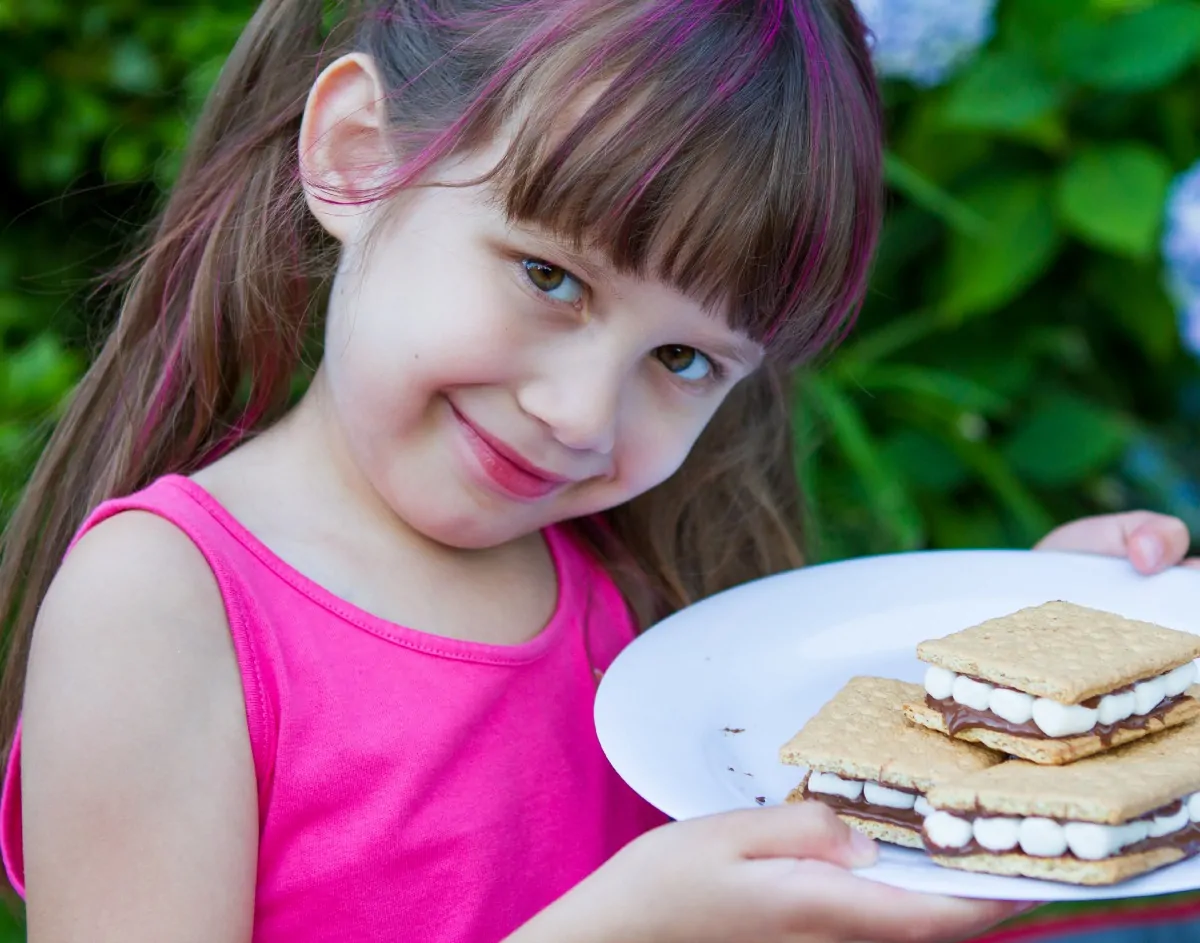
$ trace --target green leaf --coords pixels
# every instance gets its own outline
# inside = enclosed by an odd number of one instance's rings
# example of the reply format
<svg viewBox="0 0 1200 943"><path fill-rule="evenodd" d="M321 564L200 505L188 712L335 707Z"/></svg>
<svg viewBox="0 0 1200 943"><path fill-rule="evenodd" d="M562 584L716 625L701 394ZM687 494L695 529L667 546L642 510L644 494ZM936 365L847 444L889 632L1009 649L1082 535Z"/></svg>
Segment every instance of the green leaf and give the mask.
<svg viewBox="0 0 1200 943"><path fill-rule="evenodd" d="M1110 258L1097 258L1097 263L1090 267L1083 283L1089 296L1110 314L1117 325L1141 350L1151 361L1166 366L1177 353L1180 345L1177 315L1164 290L1158 264L1140 265Z"/></svg>
<svg viewBox="0 0 1200 943"><path fill-rule="evenodd" d="M1173 0L1109 19L1083 19L1072 22L1062 32L1059 51L1062 68L1072 78L1100 89L1123 91L1138 91L1162 85L1179 75L1192 61L1200 48L1200 4Z"/></svg>
<svg viewBox="0 0 1200 943"><path fill-rule="evenodd" d="M986 443L960 438L953 443L955 450L981 481L1000 501L1005 511L1010 515L1019 543L1031 546L1052 528L1054 519L1029 491L1022 479L995 449Z"/></svg>
<svg viewBox="0 0 1200 943"><path fill-rule="evenodd" d="M907 197L911 201L946 222L951 227L970 234L979 235L986 227L985 221L975 212L914 168L889 151L884 156L885 179L890 186Z"/></svg>
<svg viewBox="0 0 1200 943"><path fill-rule="evenodd" d="M900 428L886 443L883 450L886 458L913 485L924 490L941 493L950 493L966 481L969 471L959 456L943 441L922 431L910 428Z"/></svg>
<svg viewBox="0 0 1200 943"><path fill-rule="evenodd" d="M997 178L980 186L965 197L965 202L989 220L989 229L983 237L977 238L961 233L954 233L950 242L946 269L947 287L942 307L945 314L958 320L991 312L1013 300L1045 270L1058 250L1060 239L1051 204L1049 183L1039 177Z"/></svg>
<svg viewBox="0 0 1200 943"><path fill-rule="evenodd" d="M882 526L886 528L899 548L912 549L920 545L923 527L919 513L894 470L876 444L860 412L838 387L825 376L814 374L802 378L801 401L820 413L841 453L859 478L867 500Z"/></svg>
<svg viewBox="0 0 1200 943"><path fill-rule="evenodd" d="M1005 455L1016 471L1029 480L1047 486L1074 485L1107 468L1122 454L1133 433L1129 422L1120 415L1074 395L1061 394L1048 397L1033 408L1023 423L1017 427L1004 449Z"/></svg>
<svg viewBox="0 0 1200 943"><path fill-rule="evenodd" d="M74 356L65 351L57 338L50 334L42 334L21 349L6 357L7 385L4 406L10 409L40 411L54 407L70 390L79 375L79 366Z"/></svg>
<svg viewBox="0 0 1200 943"><path fill-rule="evenodd" d="M1031 57L1009 52L995 52L979 58L952 88L945 103L941 118L946 124L960 129L1010 131L1027 127L1044 118L1059 106L1063 98L1063 90L1047 77Z"/></svg>
<svg viewBox="0 0 1200 943"><path fill-rule="evenodd" d="M157 64L151 53L140 40L130 37L118 43L111 51L110 74L113 85L123 91L136 94L146 94L157 90L161 82L161 75Z"/></svg>
<svg viewBox="0 0 1200 943"><path fill-rule="evenodd" d="M886 359L895 353L946 329L945 320L934 310L920 310L891 317L887 322L862 335L855 338L840 348L835 355L835 360L840 366L857 367Z"/></svg>
<svg viewBox="0 0 1200 943"><path fill-rule="evenodd" d="M1170 166L1158 152L1137 144L1116 144L1084 150L1060 174L1056 194L1058 215L1064 226L1086 241L1100 248L1137 258L1146 258L1154 252L1165 197L1170 178Z"/></svg>
<svg viewBox="0 0 1200 943"><path fill-rule="evenodd" d="M853 374L855 381L865 390L872 393L902 393L921 398L934 398L953 405L960 410L991 415L1005 411L1008 405L1005 398L983 385L949 370L922 366L881 364L861 373Z"/></svg>

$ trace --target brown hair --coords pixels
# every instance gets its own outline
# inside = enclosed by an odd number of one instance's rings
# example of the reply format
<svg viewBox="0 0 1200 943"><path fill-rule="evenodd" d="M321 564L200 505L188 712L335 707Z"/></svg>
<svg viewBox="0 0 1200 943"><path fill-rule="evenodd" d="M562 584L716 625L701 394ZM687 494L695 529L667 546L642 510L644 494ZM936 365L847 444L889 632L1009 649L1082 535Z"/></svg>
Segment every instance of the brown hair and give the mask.
<svg viewBox="0 0 1200 943"><path fill-rule="evenodd" d="M512 144L491 177L510 217L543 225L565 240L603 251L621 270L654 276L728 311L731 323L768 345L769 363L734 390L677 475L642 498L577 527L610 564L644 623L724 587L800 564L799 504L790 446L787 367L834 341L850 324L863 291L881 209L879 108L861 23L850 0L380 0L347 6L339 26L323 31L323 0L265 0L237 43L198 122L182 172L142 250L123 272L127 282L114 329L72 397L9 525L0 548L0 603L8 630L8 653L0 689L0 730L10 741L20 706L31 633L38 608L73 535L89 513L105 499L134 492L165 473L190 473L278 416L318 316L320 289L332 272L333 250L304 206L296 149L307 93L321 66L352 48L372 54L389 89L389 121L405 160L375 199L415 184L438 160L488 142L511 127ZM561 122L586 87L599 93L562 134Z"/></svg>

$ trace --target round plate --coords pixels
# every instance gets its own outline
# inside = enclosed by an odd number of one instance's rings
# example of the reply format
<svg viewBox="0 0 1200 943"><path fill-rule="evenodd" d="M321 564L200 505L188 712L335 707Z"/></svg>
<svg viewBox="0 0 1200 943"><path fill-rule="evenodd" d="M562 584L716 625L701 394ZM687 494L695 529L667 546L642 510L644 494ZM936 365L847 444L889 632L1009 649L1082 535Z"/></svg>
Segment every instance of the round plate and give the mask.
<svg viewBox="0 0 1200 943"><path fill-rule="evenodd" d="M1027 606L1060 599L1200 634L1200 572L1178 569L1150 578L1139 576L1126 561L1088 555L1019 551L943 551L871 557L801 569L737 587L678 612L639 637L617 658L600 684L595 713L600 742L616 770L643 797L676 820L782 801L804 772L778 761L778 749L852 676L866 673L920 683L924 668L915 657L915 644ZM973 874L937 867L920 852L882 845L878 864L862 871L863 876L908 889L966 897L1040 901L1111 898L1164 894L1200 888L1200 856L1111 887L1087 888L1038 880Z"/></svg>

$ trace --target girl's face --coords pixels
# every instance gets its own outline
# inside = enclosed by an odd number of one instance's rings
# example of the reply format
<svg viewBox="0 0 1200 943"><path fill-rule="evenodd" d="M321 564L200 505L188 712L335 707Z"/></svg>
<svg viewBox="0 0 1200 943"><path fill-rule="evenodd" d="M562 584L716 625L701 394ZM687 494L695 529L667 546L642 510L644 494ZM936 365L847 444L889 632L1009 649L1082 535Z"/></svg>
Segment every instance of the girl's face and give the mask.
<svg viewBox="0 0 1200 943"><path fill-rule="evenodd" d="M616 273L599 258L571 253L535 230L510 226L486 186L421 188L406 192L363 240L347 242L332 295L322 380L345 450L375 492L410 526L439 543L466 548L494 546L559 521L587 515L627 502L674 473L730 389L758 365L762 349L694 301L663 284ZM467 180L487 165L483 158L455 168Z"/></svg>

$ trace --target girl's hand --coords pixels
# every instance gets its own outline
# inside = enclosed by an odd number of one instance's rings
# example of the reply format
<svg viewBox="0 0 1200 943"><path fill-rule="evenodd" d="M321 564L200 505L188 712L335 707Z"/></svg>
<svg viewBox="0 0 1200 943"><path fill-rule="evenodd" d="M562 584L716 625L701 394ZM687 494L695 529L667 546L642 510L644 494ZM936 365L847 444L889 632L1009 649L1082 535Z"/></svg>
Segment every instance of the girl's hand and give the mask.
<svg viewBox="0 0 1200 943"><path fill-rule="evenodd" d="M966 938L1030 906L937 897L906 892L853 875L848 868L872 864L877 853L873 842L846 826L824 805L809 803L729 813L667 825L637 839L576 888L510 937L506 943L542 943L550 940L577 943L841 943L869 940L873 943L939 943Z"/></svg>
<svg viewBox="0 0 1200 943"><path fill-rule="evenodd" d="M1186 525L1177 518L1148 511L1133 511L1122 513L1083 518L1058 527L1039 542L1034 549L1043 550L1083 552L1128 558L1140 573L1153 574L1177 565L1200 568L1200 558L1185 559L1191 539Z"/></svg>

